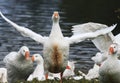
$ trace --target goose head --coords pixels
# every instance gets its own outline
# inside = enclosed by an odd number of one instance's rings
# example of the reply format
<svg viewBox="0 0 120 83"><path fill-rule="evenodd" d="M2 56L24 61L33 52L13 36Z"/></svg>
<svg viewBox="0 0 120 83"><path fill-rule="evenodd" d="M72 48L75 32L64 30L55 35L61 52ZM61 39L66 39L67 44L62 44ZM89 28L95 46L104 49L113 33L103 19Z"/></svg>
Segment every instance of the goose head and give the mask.
<svg viewBox="0 0 120 83"><path fill-rule="evenodd" d="M95 56L91 58L92 60L96 62L101 58L102 54L101 52L97 52Z"/></svg>
<svg viewBox="0 0 120 83"><path fill-rule="evenodd" d="M43 63L43 59L41 55L39 54L35 54L32 56L32 60L34 63L34 61L38 63Z"/></svg>
<svg viewBox="0 0 120 83"><path fill-rule="evenodd" d="M75 69L75 65L76 61L68 61L68 67L67 65L66 69L69 69L74 70Z"/></svg>
<svg viewBox="0 0 120 83"><path fill-rule="evenodd" d="M103 61L104 61L103 57L103 53L101 52L97 52L96 55L91 58L96 64L100 66ZM105 57L105 59L106 59L106 58Z"/></svg>
<svg viewBox="0 0 120 83"><path fill-rule="evenodd" d="M116 43L114 43L110 45L109 50L109 54L112 55L117 53L118 49L118 44Z"/></svg>
<svg viewBox="0 0 120 83"><path fill-rule="evenodd" d="M26 60L28 60L30 56L29 48L26 46L22 46L19 51L20 54L25 57Z"/></svg>
<svg viewBox="0 0 120 83"><path fill-rule="evenodd" d="M52 16L53 23L54 22L59 22L60 17L58 12L56 11L55 11Z"/></svg>

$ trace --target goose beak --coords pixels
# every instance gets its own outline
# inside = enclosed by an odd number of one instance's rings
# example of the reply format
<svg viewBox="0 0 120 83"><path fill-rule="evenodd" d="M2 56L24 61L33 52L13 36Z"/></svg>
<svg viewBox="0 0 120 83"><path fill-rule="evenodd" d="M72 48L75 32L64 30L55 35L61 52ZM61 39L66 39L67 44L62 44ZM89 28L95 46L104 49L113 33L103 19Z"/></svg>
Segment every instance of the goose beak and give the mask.
<svg viewBox="0 0 120 83"><path fill-rule="evenodd" d="M58 14L59 16L58 12L54 12L54 17L57 18L58 18Z"/></svg>
<svg viewBox="0 0 120 83"><path fill-rule="evenodd" d="M34 63L34 56L31 57L33 58L31 58Z"/></svg>
<svg viewBox="0 0 120 83"><path fill-rule="evenodd" d="M109 50L109 54L113 54L114 52L114 51L113 47L110 47Z"/></svg>
<svg viewBox="0 0 120 83"><path fill-rule="evenodd" d="M28 60L30 56L30 52L28 51L26 51L25 54L25 59Z"/></svg>
<svg viewBox="0 0 120 83"><path fill-rule="evenodd" d="M66 69L71 69L70 66L66 66Z"/></svg>

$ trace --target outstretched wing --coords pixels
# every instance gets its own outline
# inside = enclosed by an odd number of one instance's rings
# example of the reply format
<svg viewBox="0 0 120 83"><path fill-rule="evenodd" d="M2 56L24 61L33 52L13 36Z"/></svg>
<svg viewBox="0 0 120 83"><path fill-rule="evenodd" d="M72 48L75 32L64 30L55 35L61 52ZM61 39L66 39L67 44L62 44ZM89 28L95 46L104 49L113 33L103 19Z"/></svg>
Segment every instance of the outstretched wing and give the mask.
<svg viewBox="0 0 120 83"><path fill-rule="evenodd" d="M85 33L89 32L93 32L97 30L104 29L102 28L107 28L108 26L107 25L98 23L89 22L87 23L81 24L72 26L73 28L72 29L73 35Z"/></svg>
<svg viewBox="0 0 120 83"><path fill-rule="evenodd" d="M80 42L86 39L93 39L93 42L98 49L101 50L102 50L102 47L100 47L101 43L100 45L101 41L99 44L95 43L100 41L98 40L97 39L98 38L99 39L99 37L104 36L106 36L107 33L111 33L111 32L116 26L116 24L112 26L108 27L105 25L97 23L86 23L84 24L72 26L75 27L71 30L73 30L73 36L72 36L69 38L67 39L71 42L69 42L70 44ZM97 40L96 42L95 40L95 38ZM105 42L101 40L103 43ZM106 42L107 44L107 41Z"/></svg>
<svg viewBox="0 0 120 83"><path fill-rule="evenodd" d="M16 30L20 32L23 36L32 38L34 40L39 43L44 43L44 42L47 37L43 37L39 34L36 33L29 29L22 26L20 26L13 22L7 18L0 12L0 14L5 21L6 21L13 26Z"/></svg>
<svg viewBox="0 0 120 83"><path fill-rule="evenodd" d="M97 37L92 40L92 41L96 47L101 51L99 52L107 52L109 48L109 47L113 42L113 37L114 37L111 31L110 33Z"/></svg>

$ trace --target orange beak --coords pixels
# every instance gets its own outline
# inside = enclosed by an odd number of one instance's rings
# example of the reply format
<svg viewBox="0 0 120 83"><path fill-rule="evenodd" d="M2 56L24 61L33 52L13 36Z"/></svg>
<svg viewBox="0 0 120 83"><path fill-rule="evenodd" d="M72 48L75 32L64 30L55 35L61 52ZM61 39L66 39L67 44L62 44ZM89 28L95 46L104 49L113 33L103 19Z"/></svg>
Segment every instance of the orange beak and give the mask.
<svg viewBox="0 0 120 83"><path fill-rule="evenodd" d="M54 12L54 17L57 18L58 18L58 12Z"/></svg>
<svg viewBox="0 0 120 83"><path fill-rule="evenodd" d="M109 49L109 53L112 54L114 53L114 51L113 47L110 47Z"/></svg>
<svg viewBox="0 0 120 83"><path fill-rule="evenodd" d="M32 60L34 63L34 56L32 56Z"/></svg>
<svg viewBox="0 0 120 83"><path fill-rule="evenodd" d="M71 69L70 66L66 66L66 69Z"/></svg>
<svg viewBox="0 0 120 83"><path fill-rule="evenodd" d="M27 60L30 56L30 52L28 51L26 51L25 54L25 59Z"/></svg>

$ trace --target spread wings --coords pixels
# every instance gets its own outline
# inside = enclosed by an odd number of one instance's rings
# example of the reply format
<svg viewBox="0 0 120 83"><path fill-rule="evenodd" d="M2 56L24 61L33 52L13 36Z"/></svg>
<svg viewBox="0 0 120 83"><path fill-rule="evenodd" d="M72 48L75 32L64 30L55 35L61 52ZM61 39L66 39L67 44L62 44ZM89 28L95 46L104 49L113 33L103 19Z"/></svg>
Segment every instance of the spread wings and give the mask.
<svg viewBox="0 0 120 83"><path fill-rule="evenodd" d="M110 37L112 37L112 33L111 32L116 26L116 24L112 26L109 27L103 24L95 23L93 23L89 22L91 23L80 24L82 25L77 25L73 26L73 30L72 28L73 32L73 35L69 38L68 39L70 44L80 42L86 39L92 39L92 41L95 45L100 51L104 51L112 42L112 38Z"/></svg>
<svg viewBox="0 0 120 83"><path fill-rule="evenodd" d="M20 26L13 22L7 18L0 12L0 14L5 21L6 21L13 26L16 30L20 32L23 36L32 38L34 40L39 43L42 43L42 45L47 37L44 37L39 34L36 33L29 29L22 26Z"/></svg>

